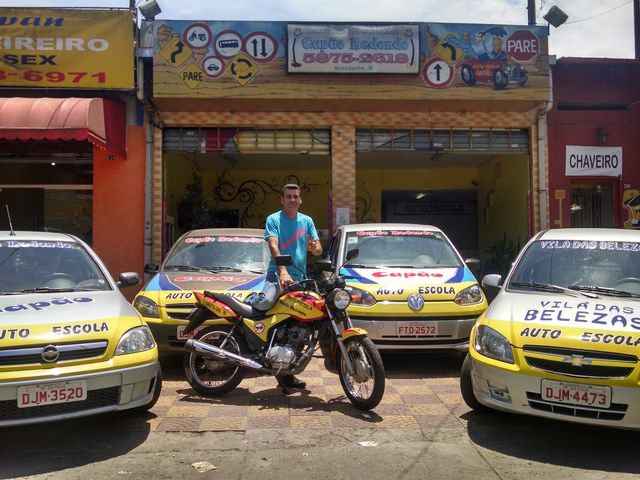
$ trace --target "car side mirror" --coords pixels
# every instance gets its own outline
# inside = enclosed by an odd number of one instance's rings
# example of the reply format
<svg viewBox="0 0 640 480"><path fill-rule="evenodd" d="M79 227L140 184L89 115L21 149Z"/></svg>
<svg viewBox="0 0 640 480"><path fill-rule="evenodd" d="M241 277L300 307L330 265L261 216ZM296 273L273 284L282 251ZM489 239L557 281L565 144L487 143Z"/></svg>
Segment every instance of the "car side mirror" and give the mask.
<svg viewBox="0 0 640 480"><path fill-rule="evenodd" d="M148 274L154 274L158 272L159 268L158 264L154 263L146 263L144 267L144 272Z"/></svg>
<svg viewBox="0 0 640 480"><path fill-rule="evenodd" d="M502 276L499 274L489 274L484 276L481 283L483 288L500 288L502 285Z"/></svg>
<svg viewBox="0 0 640 480"><path fill-rule="evenodd" d="M119 279L116 285L120 288L124 288L140 283L140 278L137 272L124 272L119 274Z"/></svg>

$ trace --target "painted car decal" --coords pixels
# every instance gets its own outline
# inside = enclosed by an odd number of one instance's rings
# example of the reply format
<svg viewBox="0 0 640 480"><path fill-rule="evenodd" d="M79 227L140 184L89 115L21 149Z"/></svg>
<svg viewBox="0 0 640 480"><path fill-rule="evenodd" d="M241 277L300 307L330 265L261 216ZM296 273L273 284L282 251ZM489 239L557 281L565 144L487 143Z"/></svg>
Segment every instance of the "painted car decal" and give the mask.
<svg viewBox="0 0 640 480"><path fill-rule="evenodd" d="M387 284L391 283L404 285L422 283L433 284L471 282L476 281L469 269L465 267L443 268L376 268L372 269L362 268L350 268L346 267L341 270L341 274L347 275L355 278L350 279L349 283L374 284Z"/></svg>
<svg viewBox="0 0 640 480"><path fill-rule="evenodd" d="M68 305L76 303L84 303L93 302L95 299L88 297L81 297L69 298L62 297L64 298L52 298L45 301L43 300L32 302L0 306L0 314L7 313L13 313L23 311L30 311L28 310L38 311L53 306Z"/></svg>
<svg viewBox="0 0 640 480"><path fill-rule="evenodd" d="M183 275L177 276L172 280L168 274L163 273L159 273L152 278L143 290L150 292L154 291L175 290L198 290L207 289L216 290L217 288L205 284L213 282L227 282L229 283L238 282L243 282L223 289L227 290L251 290L258 291L262 290L266 276L265 274L261 274L247 281L241 278L225 275L221 276L207 275ZM192 285L197 282L205 283L203 285ZM191 283L191 285L183 285L186 283Z"/></svg>

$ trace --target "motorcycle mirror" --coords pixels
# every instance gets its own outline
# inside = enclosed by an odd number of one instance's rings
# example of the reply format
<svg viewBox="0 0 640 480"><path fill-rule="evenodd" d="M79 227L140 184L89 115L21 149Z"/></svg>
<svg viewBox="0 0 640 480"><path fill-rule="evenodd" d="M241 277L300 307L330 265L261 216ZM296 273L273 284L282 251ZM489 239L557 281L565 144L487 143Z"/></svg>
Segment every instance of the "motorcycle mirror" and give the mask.
<svg viewBox="0 0 640 480"><path fill-rule="evenodd" d="M279 255L281 256L276 256L275 260L275 264L278 266L283 266L287 267L293 265L293 261L291 256L289 255Z"/></svg>
<svg viewBox="0 0 640 480"><path fill-rule="evenodd" d="M328 272L332 271L332 264L331 259L327 258L325 259L318 260L313 264L315 264L317 269L320 271L324 272Z"/></svg>

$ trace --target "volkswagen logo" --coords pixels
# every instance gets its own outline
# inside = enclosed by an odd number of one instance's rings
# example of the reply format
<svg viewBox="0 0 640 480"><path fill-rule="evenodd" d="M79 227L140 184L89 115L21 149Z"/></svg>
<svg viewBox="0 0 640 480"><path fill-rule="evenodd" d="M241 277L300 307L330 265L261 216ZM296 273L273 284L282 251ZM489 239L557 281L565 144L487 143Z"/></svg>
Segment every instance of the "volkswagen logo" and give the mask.
<svg viewBox="0 0 640 480"><path fill-rule="evenodd" d="M59 352L56 346L52 345L46 345L48 346L44 347L41 355L44 362L51 363L57 361L59 357Z"/></svg>
<svg viewBox="0 0 640 480"><path fill-rule="evenodd" d="M407 302L408 305L410 309L414 311L418 311L422 309L424 306L424 300L422 296L418 294L413 294L408 297Z"/></svg>

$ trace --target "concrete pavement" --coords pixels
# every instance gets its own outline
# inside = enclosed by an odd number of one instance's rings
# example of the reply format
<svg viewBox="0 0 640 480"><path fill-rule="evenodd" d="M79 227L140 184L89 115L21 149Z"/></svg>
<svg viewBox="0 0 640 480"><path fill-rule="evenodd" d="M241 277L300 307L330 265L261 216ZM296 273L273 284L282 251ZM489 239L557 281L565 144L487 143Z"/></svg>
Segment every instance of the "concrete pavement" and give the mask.
<svg viewBox="0 0 640 480"><path fill-rule="evenodd" d="M144 415L116 414L42 425L3 429L0 445L0 478L84 479L192 478L201 479L330 479L350 477L372 479L538 479L632 479L640 472L640 444L637 432L598 428L497 413L481 415L470 412L461 399L457 385L461 358L451 354L384 355L388 379L384 400L375 412L363 413L352 407L343 394L337 376L324 370L319 358L300 377L307 381L309 391L285 397L276 389L274 378L247 378L233 394L216 399L197 396L183 379L178 357L163 358L165 381L162 397L151 413Z"/></svg>

